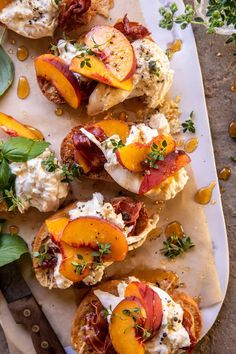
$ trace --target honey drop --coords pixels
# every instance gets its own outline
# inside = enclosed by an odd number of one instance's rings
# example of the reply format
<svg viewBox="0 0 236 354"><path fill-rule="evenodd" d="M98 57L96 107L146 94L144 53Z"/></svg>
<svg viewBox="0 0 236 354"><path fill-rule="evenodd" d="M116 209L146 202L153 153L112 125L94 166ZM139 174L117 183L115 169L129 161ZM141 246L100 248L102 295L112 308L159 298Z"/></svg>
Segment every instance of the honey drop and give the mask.
<svg viewBox="0 0 236 354"><path fill-rule="evenodd" d="M236 90L236 85L235 84L231 86L231 92L234 92L235 94Z"/></svg>
<svg viewBox="0 0 236 354"><path fill-rule="evenodd" d="M17 53L17 57L19 61L24 61L28 58L29 54L28 49L24 46L20 46L19 48L18 46Z"/></svg>
<svg viewBox="0 0 236 354"><path fill-rule="evenodd" d="M173 221L166 226L165 231L165 235L167 238L171 236L175 235L179 237L183 237L184 235L184 231L182 225L177 221Z"/></svg>
<svg viewBox="0 0 236 354"><path fill-rule="evenodd" d="M211 199L213 190L216 184L215 182L211 182L209 185L209 186L201 188L197 191L194 197L195 201L200 204L204 205L209 203Z"/></svg>
<svg viewBox="0 0 236 354"><path fill-rule="evenodd" d="M10 225L9 227L9 231L11 235L14 235L19 233L19 227L15 225Z"/></svg>
<svg viewBox="0 0 236 354"><path fill-rule="evenodd" d="M168 49L172 52L174 53L180 51L182 48L182 41L181 39L177 39L169 45Z"/></svg>
<svg viewBox="0 0 236 354"><path fill-rule="evenodd" d="M236 121L232 121L229 126L228 129L229 136L232 138L236 138Z"/></svg>
<svg viewBox="0 0 236 354"><path fill-rule="evenodd" d="M58 116L62 116L64 114L64 110L60 107L57 107L55 110L55 114Z"/></svg>
<svg viewBox="0 0 236 354"><path fill-rule="evenodd" d="M34 133L38 139L39 140L44 140L44 137L41 131L29 125L26 125L26 127Z"/></svg>
<svg viewBox="0 0 236 354"><path fill-rule="evenodd" d="M218 176L220 180L222 180L227 181L229 178L231 174L231 169L228 167L224 167L219 171Z"/></svg>
<svg viewBox="0 0 236 354"><path fill-rule="evenodd" d="M28 97L30 90L29 84L27 78L24 76L22 76L19 78L17 90L17 94L20 99L24 99Z"/></svg>
<svg viewBox="0 0 236 354"><path fill-rule="evenodd" d="M198 146L199 141L198 138L191 138L193 139L188 139L190 140L186 141L184 148L187 153L191 153L196 150L196 149Z"/></svg>

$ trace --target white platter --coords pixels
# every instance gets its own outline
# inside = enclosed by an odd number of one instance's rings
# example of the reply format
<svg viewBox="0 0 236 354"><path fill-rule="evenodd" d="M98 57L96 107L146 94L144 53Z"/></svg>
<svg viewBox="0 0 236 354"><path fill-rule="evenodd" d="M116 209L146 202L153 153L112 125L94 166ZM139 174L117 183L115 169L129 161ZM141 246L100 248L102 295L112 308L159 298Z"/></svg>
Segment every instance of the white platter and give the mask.
<svg viewBox="0 0 236 354"><path fill-rule="evenodd" d="M222 302L202 310L203 322L203 328L202 337L207 333L214 323L221 308L227 289L229 274L229 259L227 235L222 207L221 198L216 169L212 142L209 122L205 98L201 70L195 41L192 29L190 27L182 31L179 26L174 26L172 31L168 31L159 27L159 21L161 17L158 9L169 2L166 0L140 0L146 24L159 45L165 50L168 44L177 38L181 39L183 43L182 50L174 55L171 65L175 71L174 82L171 91L172 96L181 95L181 105L182 119L186 120L192 110L195 112L195 118L196 134L199 139L199 145L196 151L191 154L192 162L192 166L195 174L198 187L206 186L213 181L217 182L213 192L213 199L216 204L209 204L204 208L212 241L217 271L219 277L222 294ZM182 0L175 0L180 10L184 8Z"/></svg>

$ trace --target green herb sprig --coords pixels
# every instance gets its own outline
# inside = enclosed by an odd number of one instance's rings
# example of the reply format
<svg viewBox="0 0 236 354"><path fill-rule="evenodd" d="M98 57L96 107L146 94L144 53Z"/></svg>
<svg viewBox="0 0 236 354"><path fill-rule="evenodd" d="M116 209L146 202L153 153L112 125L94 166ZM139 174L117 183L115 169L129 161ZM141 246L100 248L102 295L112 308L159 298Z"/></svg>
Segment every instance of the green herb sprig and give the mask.
<svg viewBox="0 0 236 354"><path fill-rule="evenodd" d="M75 270L75 274L76 273L80 275L82 275L87 267L88 267L89 263L85 261L83 256L81 254L77 254L78 261L79 260L81 261L79 262L74 261L70 263L74 266Z"/></svg>
<svg viewBox="0 0 236 354"><path fill-rule="evenodd" d="M165 157L167 145L167 141L163 139L161 148L159 148L157 144L154 142L153 142L151 147L151 151L148 156L145 160L144 163L149 166L147 167L158 169L158 161L163 161Z"/></svg>
<svg viewBox="0 0 236 354"><path fill-rule="evenodd" d="M96 263L98 265L102 265L103 263L103 257L111 253L111 244L109 243L103 243L99 242L98 245L98 249L99 250L92 252L92 256L95 258L94 263Z"/></svg>
<svg viewBox="0 0 236 354"><path fill-rule="evenodd" d="M208 21L206 23L201 17L197 17L194 9L192 5L188 4L185 5L184 13L177 15L178 7L176 3L172 3L165 7L161 7L159 11L162 16L162 18L159 23L159 26L168 30L172 30L174 23L179 24L181 29L185 29L189 24L205 25L207 28L207 33L211 34L216 32L216 28L220 28L226 25L232 25L236 30L236 9L235 0L209 0L206 15L208 17ZM236 34L233 34L227 39L226 43L230 43L234 42L236 45ZM198 0L199 4L202 0Z"/></svg>
<svg viewBox="0 0 236 354"><path fill-rule="evenodd" d="M184 133L188 131L192 133L195 133L196 132L195 125L193 120L194 116L194 112L193 110L190 114L189 119L187 119L183 124L182 122L183 131Z"/></svg>
<svg viewBox="0 0 236 354"><path fill-rule="evenodd" d="M161 249L161 253L168 258L173 259L182 254L186 252L195 246L192 241L191 238L186 236L181 238L175 234L169 236L166 241L163 242L163 246L165 246Z"/></svg>
<svg viewBox="0 0 236 354"><path fill-rule="evenodd" d="M123 147L124 145L122 141L123 140L118 140L118 141L114 139L110 139L110 141L113 147L113 150L112 151L114 152L118 149Z"/></svg>

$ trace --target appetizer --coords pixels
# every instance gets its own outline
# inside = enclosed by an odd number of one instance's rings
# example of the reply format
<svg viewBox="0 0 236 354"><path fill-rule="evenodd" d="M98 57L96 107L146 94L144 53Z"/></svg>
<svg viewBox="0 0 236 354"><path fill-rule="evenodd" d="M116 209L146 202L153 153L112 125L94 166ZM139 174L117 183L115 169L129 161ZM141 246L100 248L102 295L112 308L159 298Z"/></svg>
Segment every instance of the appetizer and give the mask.
<svg viewBox="0 0 236 354"><path fill-rule="evenodd" d="M0 128L13 137L0 144L0 211L18 211L22 214L32 206L42 212L56 211L59 207L60 203L65 199L69 191L68 176L68 170L66 166L62 166L56 157L54 152L49 148L50 143L44 141L40 141L36 131L28 128L10 116L0 113Z"/></svg>
<svg viewBox="0 0 236 354"><path fill-rule="evenodd" d="M39 85L43 93L47 98L55 103L67 103L74 108L78 108L83 98L88 99L88 115L95 115L108 109L127 99L135 97L142 97L149 109L156 109L163 101L172 84L173 78L173 72L170 68L170 63L164 52L152 39L148 30L143 26L135 22L131 22L125 17L123 21L117 23L114 27L106 25L95 26L87 33L82 35L77 41L59 40L57 44L52 46L53 54L43 54L35 59L35 68Z"/></svg>
<svg viewBox="0 0 236 354"><path fill-rule="evenodd" d="M122 120L108 119L73 128L65 138L62 143L61 148L61 157L63 162L69 166L73 163L78 163L84 175L90 178L101 179L106 181L113 180L126 190L139 195L144 195L156 200L167 200L175 197L177 193L183 189L188 180L188 176L185 166L190 163L190 158L184 151L176 149L175 141L169 133L169 125L163 115L155 114L150 120L149 124L140 123L140 124L128 123Z"/></svg>
<svg viewBox="0 0 236 354"><path fill-rule="evenodd" d="M34 0L0 0L0 23L4 24L6 27L23 36L34 39L53 36L54 32L57 27L62 30L68 32L76 29L82 25L89 23L94 16L98 14L108 17L110 8L113 6L113 0Z"/></svg>
<svg viewBox="0 0 236 354"><path fill-rule="evenodd" d="M50 288L59 288L64 289L69 287L75 283L82 282L88 285L94 285L102 279L105 268L115 261L123 261L128 251L141 246L152 229L155 229L159 218L157 214L149 218L145 204L128 197L118 197L106 202L102 194L98 193L94 193L91 200L75 202L46 220L36 235L33 245L33 263L37 279L42 286Z"/></svg>
<svg viewBox="0 0 236 354"><path fill-rule="evenodd" d="M169 294L156 285L137 280L137 278L131 277L126 280L116 280L108 281L91 290L85 297L80 304L77 310L72 327L72 344L79 354L90 353L94 354L99 353L139 354L152 353L160 354L165 353L172 354L191 350L200 338L202 325L201 316L197 303L191 297L184 293L176 292Z"/></svg>

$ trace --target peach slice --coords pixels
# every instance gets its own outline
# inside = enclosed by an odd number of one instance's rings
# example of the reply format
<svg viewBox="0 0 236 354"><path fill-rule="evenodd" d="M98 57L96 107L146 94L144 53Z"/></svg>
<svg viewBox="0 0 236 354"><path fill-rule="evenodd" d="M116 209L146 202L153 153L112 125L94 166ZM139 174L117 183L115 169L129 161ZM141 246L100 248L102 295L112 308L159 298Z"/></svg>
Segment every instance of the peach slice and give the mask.
<svg viewBox="0 0 236 354"><path fill-rule="evenodd" d="M71 246L78 248L84 246L97 250L99 243L104 244L109 244L111 252L103 257L105 261L122 261L125 257L127 253L128 249L127 240L123 232L117 226L106 220L96 217L88 217L80 217L70 222L65 228L62 236L61 241L65 242Z"/></svg>
<svg viewBox="0 0 236 354"><path fill-rule="evenodd" d="M45 223L49 234L52 239L56 244L59 243L60 240L64 229L69 222L70 221L69 219L65 217L60 217L62 218L54 219L49 219L45 220Z"/></svg>
<svg viewBox="0 0 236 354"><path fill-rule="evenodd" d="M74 157L75 155L75 160L80 166L83 170L84 174L86 174L90 172L92 166L86 158L85 160L85 157L79 152L81 151L75 150Z"/></svg>
<svg viewBox="0 0 236 354"><path fill-rule="evenodd" d="M136 172L136 173L144 171L146 168L143 163L148 156L151 152L151 147L154 142L160 150L161 150L163 141L166 141L167 145L165 152L166 155L173 151L175 148L175 143L173 139L170 135L160 135L155 138L148 144L142 144L137 142L135 143L129 144L123 147L116 150L116 155L118 160L121 165L127 169L132 172Z"/></svg>
<svg viewBox="0 0 236 354"><path fill-rule="evenodd" d="M1 112L0 113L0 128L7 134L14 137L18 136L28 138L34 140L39 140L37 136L32 131L12 117Z"/></svg>
<svg viewBox="0 0 236 354"><path fill-rule="evenodd" d="M191 162L190 158L183 150L178 150L167 155L163 161L158 161L158 169L153 168L149 170L149 173L145 174L139 189L139 194L144 194L161 184L167 178L172 176L179 170L184 167Z"/></svg>
<svg viewBox="0 0 236 354"><path fill-rule="evenodd" d="M157 293L153 291L153 289L145 283L141 282L131 282L127 287L125 291L125 297L130 297L134 296L140 300L146 312L147 316L144 326L149 332L153 336L156 334L161 325L162 321L163 313L161 300Z"/></svg>
<svg viewBox="0 0 236 354"><path fill-rule="evenodd" d="M82 281L85 277L89 275L90 269L93 262L92 250L86 247L76 248L72 247L65 243L61 241L60 248L63 255L63 259L60 265L59 272L65 277L70 280L74 282L78 282Z"/></svg>
<svg viewBox="0 0 236 354"><path fill-rule="evenodd" d="M120 302L115 308L112 313L111 319L109 327L109 331L112 343L115 350L118 354L144 354L145 352L142 337L138 335L136 326L144 327L142 326L146 318L146 312L144 308L138 299L134 297L135 298L128 298Z"/></svg>
<svg viewBox="0 0 236 354"><path fill-rule="evenodd" d="M134 73L136 69L136 60L133 48L129 41L120 31L115 28L111 26L104 25L102 26L95 26L86 34L85 39L85 44L90 48L102 59L109 70L117 80L121 81L126 80L131 77Z"/></svg>
<svg viewBox="0 0 236 354"><path fill-rule="evenodd" d="M35 59L35 66L36 74L38 78L42 77L47 80L50 81L64 99L72 108L76 109L80 106L81 98L81 93L78 82L74 75L70 72L69 68L62 59L58 57L51 54L45 54L40 56Z"/></svg>
<svg viewBox="0 0 236 354"><path fill-rule="evenodd" d="M123 142L125 142L129 134L130 128L129 130L129 126L125 121L114 119L107 119L95 123L94 126L98 126L103 129L103 130L106 135L106 136L110 137L113 135L117 134Z"/></svg>
<svg viewBox="0 0 236 354"><path fill-rule="evenodd" d="M13 0L0 0L0 11L5 7L9 5Z"/></svg>
<svg viewBox="0 0 236 354"><path fill-rule="evenodd" d="M80 57L82 58L77 57L73 58L70 65L70 71L78 73L89 78L103 83L108 85L128 91L132 91L132 80L130 79L121 82L115 77L113 75L106 67L104 63L96 57L91 55L87 55L86 57ZM88 60L88 65L83 65L84 59Z"/></svg>

